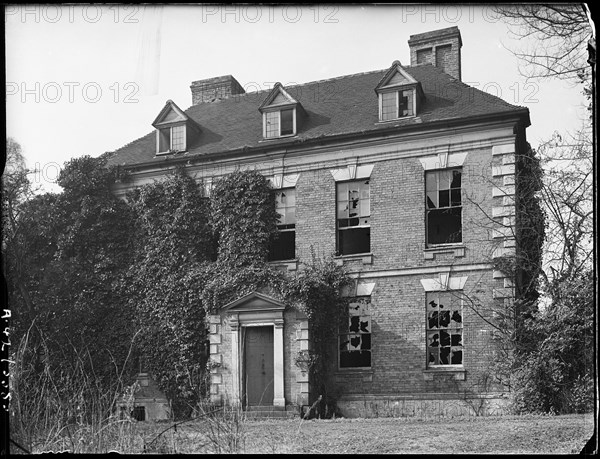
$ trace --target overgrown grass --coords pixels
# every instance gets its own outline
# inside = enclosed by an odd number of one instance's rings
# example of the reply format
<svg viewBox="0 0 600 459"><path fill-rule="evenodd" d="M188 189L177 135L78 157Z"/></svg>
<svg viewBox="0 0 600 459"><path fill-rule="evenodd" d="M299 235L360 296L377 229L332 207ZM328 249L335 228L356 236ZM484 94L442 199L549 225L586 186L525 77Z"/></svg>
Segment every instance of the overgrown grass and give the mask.
<svg viewBox="0 0 600 459"><path fill-rule="evenodd" d="M136 423L129 415L133 406L134 386L127 387L123 382L123 368L114 367L114 377L109 386L95 374L93 363L86 349L79 349L73 345L61 351L69 352L70 358L58 367L52 364L53 358L48 341L44 335L32 325L17 347L11 367L10 390L11 399L9 417L11 439L28 452L37 453L48 451L68 451L74 453L102 453L117 451L125 453L137 451L142 444ZM117 409L117 404L122 399L129 407L122 412ZM22 450L12 448L15 453Z"/></svg>

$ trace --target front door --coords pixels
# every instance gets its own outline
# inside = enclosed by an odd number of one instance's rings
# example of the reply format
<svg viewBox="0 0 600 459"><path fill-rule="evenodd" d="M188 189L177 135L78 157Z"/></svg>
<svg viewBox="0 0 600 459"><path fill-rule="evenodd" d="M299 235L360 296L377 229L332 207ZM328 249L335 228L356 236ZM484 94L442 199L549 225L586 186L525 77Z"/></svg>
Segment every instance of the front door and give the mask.
<svg viewBox="0 0 600 459"><path fill-rule="evenodd" d="M244 348L243 397L245 406L268 405L273 405L274 393L274 335L272 326L261 326L257 327L244 327Z"/></svg>

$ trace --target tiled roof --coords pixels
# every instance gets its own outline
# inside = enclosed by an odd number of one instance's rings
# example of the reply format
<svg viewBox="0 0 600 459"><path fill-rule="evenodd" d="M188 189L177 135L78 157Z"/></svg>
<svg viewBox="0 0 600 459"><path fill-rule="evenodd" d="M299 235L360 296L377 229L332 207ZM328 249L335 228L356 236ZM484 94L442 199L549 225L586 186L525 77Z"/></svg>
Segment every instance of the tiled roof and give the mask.
<svg viewBox="0 0 600 459"><path fill-rule="evenodd" d="M189 117L198 123L202 130L197 140L189 146L186 153L156 156L156 135L154 130L148 134L109 154L109 164L130 165L169 160L175 158L203 156L246 148L264 148L274 145L278 146L355 133L370 134L396 126L399 131L417 123L424 128L429 123L444 121L473 120L486 115L503 114L519 115L528 118L527 108L512 105L499 98L472 87L452 78L437 67L427 64L403 68L421 83L426 98L417 117L386 123L378 123L378 99L374 89L388 69L380 70L286 87L287 92L302 104L308 116L300 126L298 135L288 139L262 140L262 117L258 107L270 91L266 90L232 97L228 99L190 106L185 112ZM148 114L149 125L156 115Z"/></svg>

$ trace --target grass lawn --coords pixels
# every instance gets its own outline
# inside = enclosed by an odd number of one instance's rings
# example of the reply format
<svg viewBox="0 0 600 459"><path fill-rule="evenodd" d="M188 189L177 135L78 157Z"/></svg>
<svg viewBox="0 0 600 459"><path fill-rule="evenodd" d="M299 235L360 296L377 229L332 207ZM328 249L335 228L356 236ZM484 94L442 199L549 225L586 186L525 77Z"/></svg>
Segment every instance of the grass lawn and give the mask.
<svg viewBox="0 0 600 459"><path fill-rule="evenodd" d="M524 416L441 418L421 420L408 418L346 419L302 421L298 419L282 420L247 420L240 424L236 439L242 441L231 452L267 454L272 453L325 453L384 454L388 453L443 454L566 454L579 453L594 431L594 420L592 414L580 415L552 416ZM206 425L201 420L181 425L176 431L165 435L165 443L171 446L166 452L191 453L214 452L214 447L206 435ZM163 424L155 426L157 432L168 426Z"/></svg>

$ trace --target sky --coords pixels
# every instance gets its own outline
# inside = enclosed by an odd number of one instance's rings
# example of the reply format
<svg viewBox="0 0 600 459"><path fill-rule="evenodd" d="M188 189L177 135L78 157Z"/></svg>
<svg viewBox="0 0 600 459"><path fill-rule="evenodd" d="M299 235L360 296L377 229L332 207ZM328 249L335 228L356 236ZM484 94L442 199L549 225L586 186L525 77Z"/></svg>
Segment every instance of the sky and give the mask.
<svg viewBox="0 0 600 459"><path fill-rule="evenodd" d="M184 110L191 105L191 81L232 74L248 92L269 89L278 81L285 86L389 68L394 60L410 66L408 42L411 35L458 25L462 39L462 81L530 110L531 125L526 132L533 147L557 132L575 131L587 115L581 87L557 80L528 81L518 72L519 62L511 52L529 43L511 38L506 24L493 16L490 6L445 4L417 5L363 5L346 6L333 4L307 6L230 5L166 6L122 5L17 5L5 7L6 43L6 85L7 135L21 144L33 184L43 191L61 191L55 181L65 161L84 155L96 156L119 148L151 132L151 124L169 98Z"/></svg>

